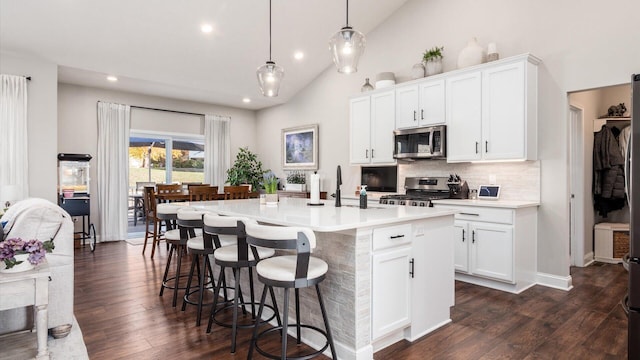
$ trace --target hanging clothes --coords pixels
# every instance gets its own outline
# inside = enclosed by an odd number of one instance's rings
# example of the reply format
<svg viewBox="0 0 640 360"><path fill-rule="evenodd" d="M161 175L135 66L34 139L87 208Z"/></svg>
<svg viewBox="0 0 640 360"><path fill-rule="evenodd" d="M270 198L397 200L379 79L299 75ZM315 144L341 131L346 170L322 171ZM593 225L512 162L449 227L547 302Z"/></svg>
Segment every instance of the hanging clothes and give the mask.
<svg viewBox="0 0 640 360"><path fill-rule="evenodd" d="M615 137L610 128L603 125L600 131L594 134L593 163L594 175L593 187L594 199L594 207L603 217L607 217L608 212L623 208L625 203L625 183L623 165L624 167L624 157L620 151L618 140Z"/></svg>

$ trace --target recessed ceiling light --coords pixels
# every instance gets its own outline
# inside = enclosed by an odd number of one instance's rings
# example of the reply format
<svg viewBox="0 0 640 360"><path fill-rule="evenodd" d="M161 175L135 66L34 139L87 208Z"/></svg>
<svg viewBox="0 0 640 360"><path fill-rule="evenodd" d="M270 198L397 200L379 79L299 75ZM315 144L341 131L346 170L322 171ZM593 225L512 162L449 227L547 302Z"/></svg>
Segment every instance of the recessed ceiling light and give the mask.
<svg viewBox="0 0 640 360"><path fill-rule="evenodd" d="M209 24L203 24L201 27L201 31L204 33L211 33L213 30L213 26Z"/></svg>
<svg viewBox="0 0 640 360"><path fill-rule="evenodd" d="M115 76L107 76L107 80L113 82L119 81L117 80L119 79Z"/></svg>
<svg viewBox="0 0 640 360"><path fill-rule="evenodd" d="M296 60L300 60L304 58L304 53L302 51L298 51L294 53L294 57Z"/></svg>
<svg viewBox="0 0 640 360"><path fill-rule="evenodd" d="M241 100L245 103L250 103L251 101L251 99L246 97Z"/></svg>

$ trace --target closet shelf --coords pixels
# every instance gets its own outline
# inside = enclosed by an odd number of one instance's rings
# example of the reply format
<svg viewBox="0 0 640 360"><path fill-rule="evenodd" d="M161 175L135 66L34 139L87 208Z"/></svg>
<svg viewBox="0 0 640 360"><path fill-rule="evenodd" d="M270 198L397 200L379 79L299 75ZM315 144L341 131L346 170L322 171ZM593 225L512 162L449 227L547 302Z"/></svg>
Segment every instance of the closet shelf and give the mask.
<svg viewBox="0 0 640 360"><path fill-rule="evenodd" d="M601 128L602 126L606 124L610 121L612 122L621 121L630 121L632 117L603 117L605 118L600 118L594 119L593 126L593 130L594 132L598 132Z"/></svg>

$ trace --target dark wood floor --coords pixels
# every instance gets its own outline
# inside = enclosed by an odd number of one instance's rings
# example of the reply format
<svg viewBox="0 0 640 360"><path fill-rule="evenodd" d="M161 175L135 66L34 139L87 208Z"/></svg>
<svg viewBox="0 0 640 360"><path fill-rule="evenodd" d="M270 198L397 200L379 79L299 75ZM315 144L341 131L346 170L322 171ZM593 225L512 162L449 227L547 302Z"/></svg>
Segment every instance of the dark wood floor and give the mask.
<svg viewBox="0 0 640 360"><path fill-rule="evenodd" d="M571 269L575 289L569 292L536 286L519 295L515 295L463 283L456 283L456 305L452 310L452 323L413 343L403 341L376 353L375 360L393 359L626 359L627 335L627 320L619 302L626 290L627 274L621 265L598 264L592 267ZM195 309L191 306L184 312L172 307L170 293L158 297L159 285L167 253L164 246L154 260L140 254L143 247L130 245L123 242L99 244L94 254L85 248L77 249L75 261L75 314L83 332L90 359L166 359L170 358L191 359L245 359L251 331L239 330L238 350L235 355L229 353L230 330L218 327L210 334L206 334L206 322L200 327L195 327ZM278 348L277 340L274 336L273 347Z"/></svg>

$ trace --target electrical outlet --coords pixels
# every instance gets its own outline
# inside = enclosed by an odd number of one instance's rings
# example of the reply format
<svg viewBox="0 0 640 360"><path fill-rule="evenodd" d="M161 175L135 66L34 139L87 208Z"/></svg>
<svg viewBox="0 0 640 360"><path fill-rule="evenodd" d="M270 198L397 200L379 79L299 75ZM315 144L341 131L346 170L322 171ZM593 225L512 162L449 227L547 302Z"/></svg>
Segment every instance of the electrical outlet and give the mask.
<svg viewBox="0 0 640 360"><path fill-rule="evenodd" d="M496 184L496 175L494 174L490 174L489 177L489 181L490 185L492 185Z"/></svg>

